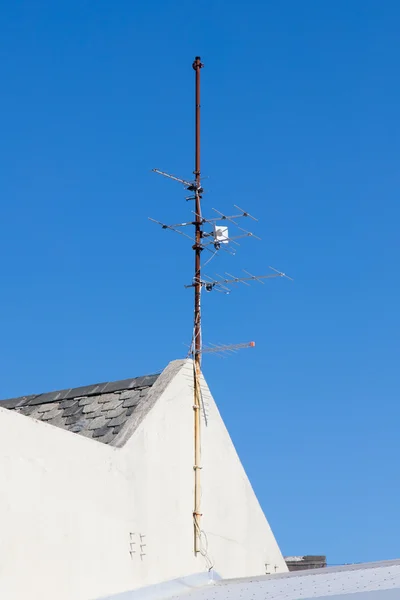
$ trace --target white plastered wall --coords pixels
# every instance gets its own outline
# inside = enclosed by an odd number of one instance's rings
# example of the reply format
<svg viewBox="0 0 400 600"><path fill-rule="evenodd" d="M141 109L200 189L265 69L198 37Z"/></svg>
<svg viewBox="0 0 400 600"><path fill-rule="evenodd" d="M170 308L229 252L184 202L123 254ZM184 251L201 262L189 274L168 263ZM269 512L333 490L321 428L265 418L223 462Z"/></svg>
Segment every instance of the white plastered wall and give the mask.
<svg viewBox="0 0 400 600"><path fill-rule="evenodd" d="M193 530L191 516L193 508L193 400L192 367L188 360L175 375L153 407L122 448L114 448L0 408L0 597L15 600L28 597L32 600L90 600L111 593L127 590L202 571L206 568L205 558L193 554ZM203 393L208 415L206 428L203 419L202 524L208 540L208 552L216 571L223 577L236 577L263 573L265 563L276 564L282 572L286 567L278 547L253 492L205 383Z"/></svg>

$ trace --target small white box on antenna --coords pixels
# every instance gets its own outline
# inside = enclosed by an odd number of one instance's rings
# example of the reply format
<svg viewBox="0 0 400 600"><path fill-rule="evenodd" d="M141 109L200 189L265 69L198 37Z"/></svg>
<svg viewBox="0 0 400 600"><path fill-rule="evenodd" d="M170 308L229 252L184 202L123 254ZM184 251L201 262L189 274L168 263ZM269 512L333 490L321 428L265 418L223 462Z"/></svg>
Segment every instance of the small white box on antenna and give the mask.
<svg viewBox="0 0 400 600"><path fill-rule="evenodd" d="M214 225L214 236L215 242L227 244L229 242L228 227L224 226Z"/></svg>

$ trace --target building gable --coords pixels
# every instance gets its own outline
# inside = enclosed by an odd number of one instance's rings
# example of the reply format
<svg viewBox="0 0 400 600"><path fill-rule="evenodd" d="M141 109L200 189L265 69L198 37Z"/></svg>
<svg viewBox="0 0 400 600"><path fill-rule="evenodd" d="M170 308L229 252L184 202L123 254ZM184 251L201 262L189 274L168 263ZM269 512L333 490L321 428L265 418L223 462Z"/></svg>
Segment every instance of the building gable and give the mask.
<svg viewBox="0 0 400 600"><path fill-rule="evenodd" d="M0 478L3 484L0 496L0 513L2 517L2 543L0 547L0 595L10 600L24 597L65 600L96 598L208 570L212 566L223 577L264 574L266 562L281 572L287 568L272 532L256 498L206 383L202 377L202 457L201 484L202 488L201 553L193 553L193 361L172 361L148 389L111 443L100 443L50 422L19 413L17 409L36 406L20 400L8 402L8 408L0 409ZM52 398L47 395L37 399L37 406L72 400L85 397L100 405L99 396L127 391L105 389L80 391Z"/></svg>

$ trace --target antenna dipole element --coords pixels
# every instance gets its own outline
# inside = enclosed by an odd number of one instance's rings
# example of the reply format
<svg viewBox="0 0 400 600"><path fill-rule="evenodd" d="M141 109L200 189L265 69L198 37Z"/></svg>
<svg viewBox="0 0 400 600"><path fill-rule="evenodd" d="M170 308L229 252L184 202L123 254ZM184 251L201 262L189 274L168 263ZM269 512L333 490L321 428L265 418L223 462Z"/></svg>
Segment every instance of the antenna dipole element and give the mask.
<svg viewBox="0 0 400 600"><path fill-rule="evenodd" d="M195 242L193 246L195 253L194 294L194 319L193 342L194 368L194 467L195 480L193 520L194 528L194 551L196 555L200 550L200 540L201 532L200 521L202 516L200 511L201 491L200 484L201 458L200 420L201 398L200 382L201 370L201 351L202 347L201 330L201 259L202 243L201 182L201 157L200 134L200 72L203 65L198 55L192 65L195 72L195 167L194 171L195 179L194 193L195 201Z"/></svg>

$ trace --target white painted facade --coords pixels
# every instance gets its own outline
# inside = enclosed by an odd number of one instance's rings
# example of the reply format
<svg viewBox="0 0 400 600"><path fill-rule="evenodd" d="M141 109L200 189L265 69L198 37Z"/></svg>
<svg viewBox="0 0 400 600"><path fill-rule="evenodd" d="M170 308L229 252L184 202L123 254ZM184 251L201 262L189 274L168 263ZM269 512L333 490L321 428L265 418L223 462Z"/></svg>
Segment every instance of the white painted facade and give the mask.
<svg viewBox="0 0 400 600"><path fill-rule="evenodd" d="M7 600L89 600L207 570L205 557L193 554L193 389L191 361L186 361L174 371L173 362L159 378L167 382L155 404L121 447L112 447L7 410L0 407L0 598ZM203 380L203 393L208 423L202 422L202 527L208 540L208 554L216 572L224 578L260 575L265 572L265 563L277 566L279 572L286 572L287 568L278 546L255 496L207 386Z"/></svg>

